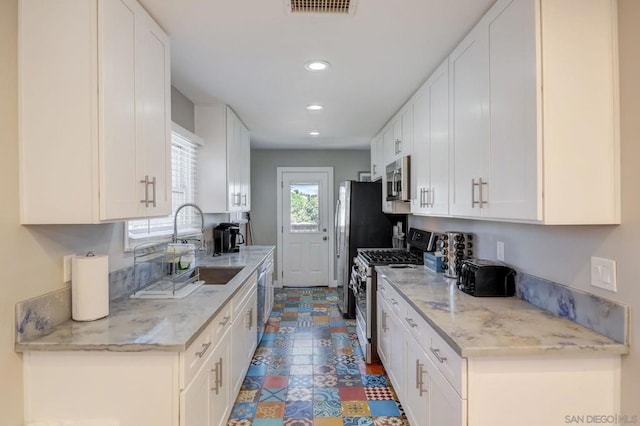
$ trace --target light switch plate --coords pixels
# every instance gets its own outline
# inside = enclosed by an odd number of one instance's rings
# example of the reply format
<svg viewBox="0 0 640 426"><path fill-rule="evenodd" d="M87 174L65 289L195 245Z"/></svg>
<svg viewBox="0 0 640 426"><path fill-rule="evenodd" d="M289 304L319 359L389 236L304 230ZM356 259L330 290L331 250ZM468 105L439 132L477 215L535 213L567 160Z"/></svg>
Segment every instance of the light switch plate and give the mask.
<svg viewBox="0 0 640 426"><path fill-rule="evenodd" d="M591 257L591 282L592 286L608 290L613 292L617 292L616 273L616 262L613 260L595 257Z"/></svg>

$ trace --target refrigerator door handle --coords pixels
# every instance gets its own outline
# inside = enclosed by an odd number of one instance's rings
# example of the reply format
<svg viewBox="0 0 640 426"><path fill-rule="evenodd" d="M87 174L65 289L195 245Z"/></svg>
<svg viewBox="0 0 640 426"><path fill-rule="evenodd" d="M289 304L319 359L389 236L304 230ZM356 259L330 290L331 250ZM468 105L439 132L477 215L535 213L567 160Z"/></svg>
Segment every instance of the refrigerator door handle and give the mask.
<svg viewBox="0 0 640 426"><path fill-rule="evenodd" d="M334 251L335 249L336 258L340 257L338 238L339 231L338 222L339 222L340 206L341 202L339 198L336 202L336 207L334 219Z"/></svg>

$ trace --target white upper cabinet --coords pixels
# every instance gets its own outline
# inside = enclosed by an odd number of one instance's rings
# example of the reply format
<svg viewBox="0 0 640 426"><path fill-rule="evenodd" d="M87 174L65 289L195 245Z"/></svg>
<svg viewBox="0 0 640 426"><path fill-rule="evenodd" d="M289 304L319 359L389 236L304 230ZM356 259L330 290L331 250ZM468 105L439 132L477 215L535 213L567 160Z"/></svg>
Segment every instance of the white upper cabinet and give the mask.
<svg viewBox="0 0 640 426"><path fill-rule="evenodd" d="M384 167L401 157L411 154L413 139L413 105L410 101L401 109L387 125L383 132L384 157L383 158Z"/></svg>
<svg viewBox="0 0 640 426"><path fill-rule="evenodd" d="M195 133L204 139L204 144L199 150L198 179L198 202L203 211L207 213L217 213L250 210L250 132L230 107L220 104L195 105Z"/></svg>
<svg viewBox="0 0 640 426"><path fill-rule="evenodd" d="M445 61L432 75L429 79L413 98L413 144L411 164L411 211L415 214L440 215L447 215L449 206L449 104L448 61Z"/></svg>
<svg viewBox="0 0 640 426"><path fill-rule="evenodd" d="M21 222L25 224L68 223L92 223L171 214L170 99L170 54L168 37L135 0L56 1L26 0L20 2L19 23L19 58Z"/></svg>
<svg viewBox="0 0 640 426"><path fill-rule="evenodd" d="M383 153L384 149L383 140L383 136L384 135L380 134L375 137L371 143L370 155L371 161L371 180L374 181L381 179L384 172Z"/></svg>
<svg viewBox="0 0 640 426"><path fill-rule="evenodd" d="M553 1L549 0L499 0L450 56L451 130L451 160L450 211L452 215L553 224L611 224L620 222L619 181L619 160L616 2L612 0Z"/></svg>
<svg viewBox="0 0 640 426"><path fill-rule="evenodd" d="M487 97L488 87L488 62L486 34L479 25L472 30L463 41L449 56L450 76L450 177L450 211L452 215L473 216L477 210L477 202L474 198L475 186L480 184L479 178L483 175L483 158L485 147L489 145L487 119L489 113Z"/></svg>

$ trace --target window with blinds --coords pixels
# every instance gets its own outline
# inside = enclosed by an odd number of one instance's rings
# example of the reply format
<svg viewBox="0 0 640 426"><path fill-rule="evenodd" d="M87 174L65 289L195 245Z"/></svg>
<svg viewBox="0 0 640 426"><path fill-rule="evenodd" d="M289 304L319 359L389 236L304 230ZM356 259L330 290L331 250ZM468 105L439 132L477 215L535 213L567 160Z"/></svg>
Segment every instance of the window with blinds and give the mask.
<svg viewBox="0 0 640 426"><path fill-rule="evenodd" d="M128 242L127 246L131 248L137 244L153 239L164 239L172 235L175 211L181 205L187 203L197 203L196 195L197 191L196 185L197 177L197 143L189 138L186 131L181 132L174 130L172 134L172 198L173 214L166 217L128 221L127 232ZM178 235L184 235L200 233L200 216L194 208L184 208L180 213L178 220Z"/></svg>

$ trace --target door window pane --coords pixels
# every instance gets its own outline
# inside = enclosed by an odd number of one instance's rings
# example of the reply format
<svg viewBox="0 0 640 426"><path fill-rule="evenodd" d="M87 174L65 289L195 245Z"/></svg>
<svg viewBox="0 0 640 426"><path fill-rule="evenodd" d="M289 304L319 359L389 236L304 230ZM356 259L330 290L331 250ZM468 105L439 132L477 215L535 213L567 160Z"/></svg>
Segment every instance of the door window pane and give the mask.
<svg viewBox="0 0 640 426"><path fill-rule="evenodd" d="M320 220L318 199L319 183L297 183L290 185L290 232L302 233L307 232L320 232Z"/></svg>

